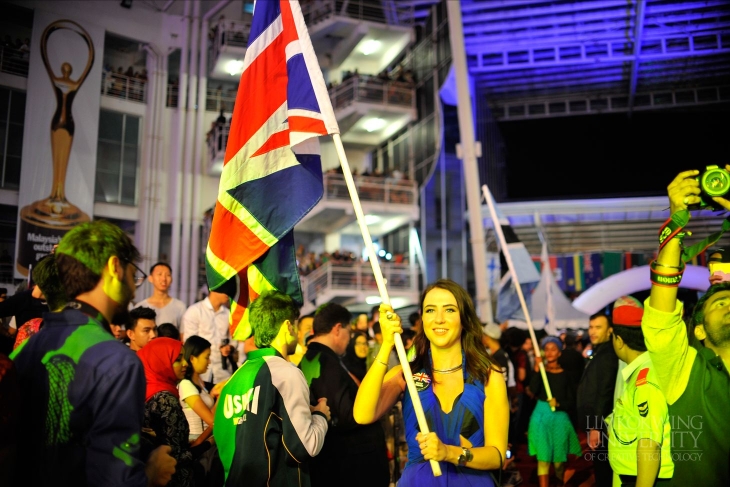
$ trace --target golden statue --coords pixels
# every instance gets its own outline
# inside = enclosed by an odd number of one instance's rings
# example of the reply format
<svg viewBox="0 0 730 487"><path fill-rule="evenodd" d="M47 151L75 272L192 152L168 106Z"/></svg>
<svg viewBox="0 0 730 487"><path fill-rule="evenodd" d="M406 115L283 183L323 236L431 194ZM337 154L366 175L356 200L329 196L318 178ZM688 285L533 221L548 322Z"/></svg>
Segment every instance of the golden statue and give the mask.
<svg viewBox="0 0 730 487"><path fill-rule="evenodd" d="M53 177L50 197L35 202L21 209L21 226L19 234L20 242L17 263L17 270L27 276L28 266L36 262L46 248L59 239L67 231L80 223L89 221L90 217L65 198L65 182L75 129L72 110L72 103L79 89L91 70L95 57L95 53L91 36L78 24L70 20L59 20L47 25L41 37L41 55L56 95L57 107L51 122L51 144L53 164ZM56 30L69 30L79 34L88 46L89 52L87 63L81 75L75 80L71 78L73 68L69 62L62 62L60 76L55 74L48 59L47 51L49 38ZM37 242L32 247L29 242Z"/></svg>

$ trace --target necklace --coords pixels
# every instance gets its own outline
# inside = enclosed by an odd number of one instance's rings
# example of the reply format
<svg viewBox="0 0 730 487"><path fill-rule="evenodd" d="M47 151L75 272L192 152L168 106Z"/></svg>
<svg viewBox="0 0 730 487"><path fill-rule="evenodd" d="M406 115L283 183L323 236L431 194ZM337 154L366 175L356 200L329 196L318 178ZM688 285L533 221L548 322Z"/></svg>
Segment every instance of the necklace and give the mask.
<svg viewBox="0 0 730 487"><path fill-rule="evenodd" d="M460 364L456 366L448 369L442 370L437 369L433 368L433 372L435 372L443 374L447 374L455 372L462 369L463 364Z"/></svg>

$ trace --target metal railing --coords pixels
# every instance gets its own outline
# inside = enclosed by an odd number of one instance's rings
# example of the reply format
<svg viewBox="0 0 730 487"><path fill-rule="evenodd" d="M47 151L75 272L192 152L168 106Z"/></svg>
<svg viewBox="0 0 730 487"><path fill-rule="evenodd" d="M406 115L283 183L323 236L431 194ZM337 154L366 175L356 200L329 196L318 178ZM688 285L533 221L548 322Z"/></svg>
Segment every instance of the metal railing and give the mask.
<svg viewBox="0 0 730 487"><path fill-rule="evenodd" d="M224 159L227 143L228 136L230 128L230 124L223 124L225 125L216 124L216 126L209 131L207 135L207 141L209 157L209 161L223 160Z"/></svg>
<svg viewBox="0 0 730 487"><path fill-rule="evenodd" d="M211 44L210 67L214 65L223 48L227 46L247 49L251 26L250 21L232 21L221 20L212 26L211 31L212 40Z"/></svg>
<svg viewBox="0 0 730 487"><path fill-rule="evenodd" d="M27 78L28 74L29 58L28 60L29 53L25 52L9 47L2 46L0 49L0 71L3 72Z"/></svg>
<svg viewBox="0 0 730 487"><path fill-rule="evenodd" d="M360 200L366 202L377 202L403 204L416 204L417 198L417 188L415 182L407 179L397 179L392 177L353 176ZM324 193L323 200L351 200L343 174L324 174Z"/></svg>
<svg viewBox="0 0 730 487"><path fill-rule="evenodd" d="M114 73L110 73L102 72L101 94L104 95L142 103L146 102L147 80Z"/></svg>
<svg viewBox="0 0 730 487"><path fill-rule="evenodd" d="M385 2L378 0L316 0L314 1L302 2L301 7L306 24L311 27L333 16L346 17L391 25L414 25L413 6L407 6L401 5L397 2Z"/></svg>
<svg viewBox="0 0 730 487"><path fill-rule="evenodd" d="M411 83L396 81L387 81L373 76L357 75L349 78L340 84L329 89L329 93L334 110L343 108L354 102L361 102L415 108L415 89Z"/></svg>
<svg viewBox="0 0 730 487"><path fill-rule="evenodd" d="M309 302L316 298L316 296L327 291L358 291L378 294L377 286L370 263L337 263L327 262L301 279L304 301ZM418 282L415 270L408 264L380 263L383 275L389 290L394 291L409 291L418 292Z"/></svg>

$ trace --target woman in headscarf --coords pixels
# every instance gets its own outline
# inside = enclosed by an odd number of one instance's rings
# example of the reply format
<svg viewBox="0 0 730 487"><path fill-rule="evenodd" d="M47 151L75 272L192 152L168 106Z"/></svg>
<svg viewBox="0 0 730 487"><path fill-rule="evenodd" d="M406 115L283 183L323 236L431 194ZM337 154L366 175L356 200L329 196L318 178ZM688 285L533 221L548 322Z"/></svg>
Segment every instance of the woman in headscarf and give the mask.
<svg viewBox="0 0 730 487"><path fill-rule="evenodd" d="M568 454L578 455L582 453L579 441L571 422L569 416L575 405L575 393L569 374L563 370L558 360L561 354L562 343L558 337L548 336L542 340L541 345L544 353L545 369L552 396L548 401L541 375L536 372L526 390L538 400L529 422L528 437L529 454L537 457L538 465L538 477L540 487L548 487L550 464L554 463L557 485L564 486L564 472ZM544 360L538 356L537 361Z"/></svg>
<svg viewBox="0 0 730 487"><path fill-rule="evenodd" d="M153 431L157 444L171 446L171 456L177 460L176 471L167 487L190 487L194 485L192 470L192 454L189 444L189 425L180 403L177 385L185 376L187 365L183 357L181 341L164 337L154 339L137 353L144 366L147 385L146 390L143 428Z"/></svg>

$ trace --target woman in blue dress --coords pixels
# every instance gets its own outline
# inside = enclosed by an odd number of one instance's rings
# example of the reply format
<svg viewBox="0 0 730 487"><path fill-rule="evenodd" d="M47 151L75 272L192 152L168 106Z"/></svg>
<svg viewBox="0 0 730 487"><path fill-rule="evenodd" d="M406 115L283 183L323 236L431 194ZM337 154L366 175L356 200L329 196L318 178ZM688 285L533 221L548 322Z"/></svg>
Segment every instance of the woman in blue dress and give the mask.
<svg viewBox="0 0 730 487"><path fill-rule="evenodd" d="M495 486L490 470L500 470L507 450L509 411L506 388L501 369L491 360L481 342L482 326L467 291L453 281L442 279L428 286L421 297L423 329L414 340L416 355L410 366L430 432L424 435L420 433L410 396L404 393L406 385L401 366L396 366L386 374L388 357L394 345L394 334L402 331L400 319L389 306L381 305L380 322L383 335L383 343L376 359L361 383L354 406L354 416L357 423L368 424L376 421L403 396L403 411L408 449L408 460L398 486L432 487ZM439 461L442 473L441 477L434 477L428 460Z"/></svg>

